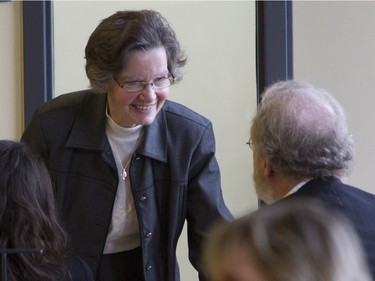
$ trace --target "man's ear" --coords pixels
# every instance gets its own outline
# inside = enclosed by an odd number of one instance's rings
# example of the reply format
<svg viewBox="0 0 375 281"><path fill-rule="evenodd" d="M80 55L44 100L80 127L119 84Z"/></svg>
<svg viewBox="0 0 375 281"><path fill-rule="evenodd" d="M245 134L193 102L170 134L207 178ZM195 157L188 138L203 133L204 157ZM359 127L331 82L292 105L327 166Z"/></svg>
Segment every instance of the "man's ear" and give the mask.
<svg viewBox="0 0 375 281"><path fill-rule="evenodd" d="M266 177L270 177L272 173L272 168L270 162L269 156L266 154L264 154L263 161L263 175Z"/></svg>

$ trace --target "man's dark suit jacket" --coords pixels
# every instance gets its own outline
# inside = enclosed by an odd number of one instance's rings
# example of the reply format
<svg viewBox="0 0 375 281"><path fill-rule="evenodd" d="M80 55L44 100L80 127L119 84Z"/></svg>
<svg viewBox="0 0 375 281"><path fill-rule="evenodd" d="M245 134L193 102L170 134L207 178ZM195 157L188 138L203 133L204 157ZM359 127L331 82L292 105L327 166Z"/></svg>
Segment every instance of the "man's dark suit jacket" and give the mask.
<svg viewBox="0 0 375 281"><path fill-rule="evenodd" d="M352 186L347 185L337 178L333 177L326 180L311 180L301 187L298 191L283 199L280 201L300 199L316 199L331 207L335 208L342 212L352 223L357 231L362 241L367 257L373 280L375 280L375 195L364 191Z"/></svg>

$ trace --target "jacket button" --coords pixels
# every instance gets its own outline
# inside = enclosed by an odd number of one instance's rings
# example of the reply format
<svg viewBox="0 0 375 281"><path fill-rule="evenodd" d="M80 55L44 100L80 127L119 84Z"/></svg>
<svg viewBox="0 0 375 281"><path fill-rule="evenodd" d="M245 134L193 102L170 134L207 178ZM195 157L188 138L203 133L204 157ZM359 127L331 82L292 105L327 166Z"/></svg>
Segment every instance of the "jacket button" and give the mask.
<svg viewBox="0 0 375 281"><path fill-rule="evenodd" d="M152 269L152 266L150 265L148 265L146 269L148 271Z"/></svg>
<svg viewBox="0 0 375 281"><path fill-rule="evenodd" d="M143 201L147 199L147 197L146 196L142 196L138 199L141 201Z"/></svg>
<svg viewBox="0 0 375 281"><path fill-rule="evenodd" d="M150 232L145 235L146 238L150 238L152 235L152 233Z"/></svg>

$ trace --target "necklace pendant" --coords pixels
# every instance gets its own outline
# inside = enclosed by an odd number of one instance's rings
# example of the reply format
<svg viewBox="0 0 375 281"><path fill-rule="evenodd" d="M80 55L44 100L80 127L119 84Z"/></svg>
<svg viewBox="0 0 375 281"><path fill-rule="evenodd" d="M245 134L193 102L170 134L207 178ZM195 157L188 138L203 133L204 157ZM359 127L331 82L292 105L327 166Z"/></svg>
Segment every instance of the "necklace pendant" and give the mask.
<svg viewBox="0 0 375 281"><path fill-rule="evenodd" d="M127 176L127 173L125 169L122 169L122 173L119 175L123 178L121 179L124 180L124 182Z"/></svg>

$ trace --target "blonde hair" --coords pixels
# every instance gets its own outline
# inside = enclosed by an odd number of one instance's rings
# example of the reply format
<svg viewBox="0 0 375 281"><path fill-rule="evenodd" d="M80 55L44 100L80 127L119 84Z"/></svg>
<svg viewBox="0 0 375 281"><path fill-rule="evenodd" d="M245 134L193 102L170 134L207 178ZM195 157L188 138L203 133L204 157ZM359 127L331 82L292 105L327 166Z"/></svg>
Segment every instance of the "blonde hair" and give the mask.
<svg viewBox="0 0 375 281"><path fill-rule="evenodd" d="M368 267L366 263L360 241L349 221L340 214L326 208L315 202L292 202L274 204L231 222L223 223L215 227L208 238L204 250L204 259L208 276L215 280L221 280L220 268L224 268L224 260L228 258L233 249L245 254L262 271L269 281L288 281L292 280L305 281L370 281L371 279Z"/></svg>

